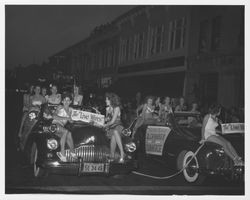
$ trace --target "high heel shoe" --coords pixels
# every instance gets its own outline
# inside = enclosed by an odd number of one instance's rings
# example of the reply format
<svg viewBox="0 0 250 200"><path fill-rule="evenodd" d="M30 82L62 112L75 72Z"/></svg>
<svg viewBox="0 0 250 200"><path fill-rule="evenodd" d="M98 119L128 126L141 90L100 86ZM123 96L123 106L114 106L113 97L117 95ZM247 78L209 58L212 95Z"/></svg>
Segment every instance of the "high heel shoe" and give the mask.
<svg viewBox="0 0 250 200"><path fill-rule="evenodd" d="M67 160L66 156L65 156L60 152L58 152L56 153L58 157L59 157L62 162L67 162Z"/></svg>
<svg viewBox="0 0 250 200"><path fill-rule="evenodd" d="M119 161L117 162L120 163L124 163L125 161L124 162L124 157L120 157Z"/></svg>

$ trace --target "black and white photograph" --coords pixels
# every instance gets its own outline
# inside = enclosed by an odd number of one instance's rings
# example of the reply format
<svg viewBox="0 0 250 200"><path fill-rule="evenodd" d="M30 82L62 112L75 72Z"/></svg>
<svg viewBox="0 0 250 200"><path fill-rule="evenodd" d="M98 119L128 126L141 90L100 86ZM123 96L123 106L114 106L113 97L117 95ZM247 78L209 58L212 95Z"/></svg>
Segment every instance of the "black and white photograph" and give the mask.
<svg viewBox="0 0 250 200"><path fill-rule="evenodd" d="M65 198L92 196L98 195L102 198L108 195L130 198L189 196L197 195L208 196L246 197L246 162L247 144L245 126L246 112L245 45L246 4L242 1L226 4L181 4L164 2L158 3L118 4L114 1L110 4L85 4L81 1L77 4L55 4L51 4L6 3L2 5L4 21L4 61L3 65L4 87L0 96L5 102L3 106L3 152L3 183L5 198L26 195L30 198L40 195L60 195Z"/></svg>

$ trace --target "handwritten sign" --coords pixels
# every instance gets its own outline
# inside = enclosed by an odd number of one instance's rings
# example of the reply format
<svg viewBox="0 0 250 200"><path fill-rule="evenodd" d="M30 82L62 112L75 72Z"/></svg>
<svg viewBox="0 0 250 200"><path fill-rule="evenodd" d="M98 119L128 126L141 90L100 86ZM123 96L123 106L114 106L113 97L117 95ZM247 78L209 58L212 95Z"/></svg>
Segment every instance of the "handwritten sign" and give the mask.
<svg viewBox="0 0 250 200"><path fill-rule="evenodd" d="M153 126L148 126L146 132L145 142L146 152L147 154L158 155L162 155L163 151L164 144L171 130L169 127Z"/></svg>
<svg viewBox="0 0 250 200"><path fill-rule="evenodd" d="M222 134L226 134L237 133L244 133L244 123L229 123L225 124L221 124L222 130Z"/></svg>
<svg viewBox="0 0 250 200"><path fill-rule="evenodd" d="M96 124L100 126L103 126L104 124L104 115L92 113L90 112L78 110L72 110L72 114L71 117L73 121L82 121L87 123L94 122L94 124Z"/></svg>

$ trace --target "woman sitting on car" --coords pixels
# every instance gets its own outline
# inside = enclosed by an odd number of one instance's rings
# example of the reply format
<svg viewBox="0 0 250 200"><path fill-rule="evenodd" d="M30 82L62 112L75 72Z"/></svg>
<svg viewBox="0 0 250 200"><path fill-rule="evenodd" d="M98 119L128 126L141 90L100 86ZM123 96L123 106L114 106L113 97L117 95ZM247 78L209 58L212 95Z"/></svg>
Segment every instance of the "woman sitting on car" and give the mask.
<svg viewBox="0 0 250 200"><path fill-rule="evenodd" d="M106 112L106 119L107 123L103 126L107 129L107 136L110 138L111 142L110 140L111 159L114 159L115 157L115 153L116 145L118 145L120 152L120 156L119 163L123 163L125 155L124 152L121 137L123 126L121 122L121 114L120 103L120 99L117 95L113 93L108 93L110 94L106 94L106 103L107 107Z"/></svg>
<svg viewBox="0 0 250 200"><path fill-rule="evenodd" d="M213 105L209 108L209 112L204 118L202 128L202 140L204 141L208 141L216 143L220 145L224 148L225 153L234 161L234 164L239 166L244 165L244 164L242 160L239 156L234 148L228 140L227 140L223 137L217 134L219 131L216 130L216 128L219 124L219 121L217 117L219 116L221 111L221 107L218 105Z"/></svg>
<svg viewBox="0 0 250 200"><path fill-rule="evenodd" d="M53 115L53 124L57 124L58 129L56 133L60 138L60 142L61 150L60 152L57 152L57 156L59 157L61 161L65 162L67 161L65 153L65 143L67 142L68 145L70 149L70 153L73 158L77 158L75 153L73 153L74 147L74 145L72 137L71 132L64 127L65 126L67 122L71 122L72 121L71 116L72 108L69 107L72 101L72 96L69 94L64 94L62 100L62 106L58 106L56 110Z"/></svg>
<svg viewBox="0 0 250 200"><path fill-rule="evenodd" d="M146 103L143 105L141 114L138 117L135 125L133 130L132 137L133 137L137 129L144 124L148 124L155 123L157 121L157 117L155 117L154 112L155 107L154 106L153 104L154 98L153 96L148 96L146 99Z"/></svg>

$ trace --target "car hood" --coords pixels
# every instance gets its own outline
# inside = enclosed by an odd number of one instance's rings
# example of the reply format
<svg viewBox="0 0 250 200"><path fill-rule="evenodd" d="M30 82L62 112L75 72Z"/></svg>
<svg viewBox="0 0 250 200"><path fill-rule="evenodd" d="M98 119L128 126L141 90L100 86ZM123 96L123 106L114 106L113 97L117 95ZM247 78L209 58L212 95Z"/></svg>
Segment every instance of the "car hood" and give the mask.
<svg viewBox="0 0 250 200"><path fill-rule="evenodd" d="M85 125L83 126L72 126L68 128L71 131L75 147L83 145L93 145L91 144L98 145L109 145L109 142L106 136L106 134L104 130L100 128L95 127L90 125Z"/></svg>

